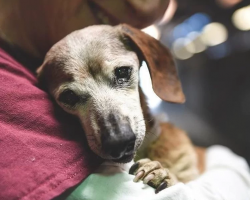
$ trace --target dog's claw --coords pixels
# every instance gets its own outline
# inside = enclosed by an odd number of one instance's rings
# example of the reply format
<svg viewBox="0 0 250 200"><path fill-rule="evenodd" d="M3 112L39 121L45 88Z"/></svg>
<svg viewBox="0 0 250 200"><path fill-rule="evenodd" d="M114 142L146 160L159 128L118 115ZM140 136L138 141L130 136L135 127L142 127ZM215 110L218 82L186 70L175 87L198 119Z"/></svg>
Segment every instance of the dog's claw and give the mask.
<svg viewBox="0 0 250 200"><path fill-rule="evenodd" d="M167 188L168 184L165 180L164 182L163 182L156 188L155 193L156 194L160 192L162 190L166 188Z"/></svg>
<svg viewBox="0 0 250 200"><path fill-rule="evenodd" d="M164 168L160 163L156 161L152 161L149 159L142 159L133 164L129 170L129 174L135 175L134 179L132 180L135 182L142 180L144 184L146 184L154 188L156 188L155 192L156 194L168 187L172 186L174 184L174 180L171 173L170 173L168 169Z"/></svg>
<svg viewBox="0 0 250 200"><path fill-rule="evenodd" d="M154 174L150 174L148 175L144 178L143 183L146 184L156 176Z"/></svg>
<svg viewBox="0 0 250 200"><path fill-rule="evenodd" d="M141 172L138 172L133 180L134 182L138 182L143 176L144 175L144 171L139 171Z"/></svg>
<svg viewBox="0 0 250 200"><path fill-rule="evenodd" d="M138 170L139 164L138 162L137 162L133 164L129 170L129 174L133 175L136 170L137 168Z"/></svg>

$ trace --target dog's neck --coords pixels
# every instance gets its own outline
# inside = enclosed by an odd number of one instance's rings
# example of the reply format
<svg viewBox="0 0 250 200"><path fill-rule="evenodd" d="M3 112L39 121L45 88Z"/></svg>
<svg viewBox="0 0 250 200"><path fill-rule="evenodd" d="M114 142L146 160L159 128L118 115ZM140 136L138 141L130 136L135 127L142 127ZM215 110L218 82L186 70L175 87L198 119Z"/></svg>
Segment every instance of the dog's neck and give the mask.
<svg viewBox="0 0 250 200"><path fill-rule="evenodd" d="M106 161L102 163L100 167L95 171L98 173L104 173L111 174L118 173L124 171L128 172L131 167L134 163L134 161L133 161L126 163L118 163L111 161Z"/></svg>

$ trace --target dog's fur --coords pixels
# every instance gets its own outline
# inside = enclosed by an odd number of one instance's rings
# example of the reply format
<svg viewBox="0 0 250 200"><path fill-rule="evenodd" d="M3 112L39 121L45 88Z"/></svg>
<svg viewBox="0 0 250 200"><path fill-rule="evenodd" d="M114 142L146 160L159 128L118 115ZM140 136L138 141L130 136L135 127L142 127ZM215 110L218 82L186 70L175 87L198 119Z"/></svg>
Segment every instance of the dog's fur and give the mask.
<svg viewBox="0 0 250 200"><path fill-rule="evenodd" d="M145 135L154 123L146 121L151 117L146 105L144 96L138 86L139 81L138 74L142 59L147 62L152 80L153 88L157 95L164 100L171 102L180 103L185 101L174 63L170 52L155 39L138 30L124 24L113 27L106 25L91 26L81 30L74 32L67 36L52 47L46 56L43 64L38 70L40 83L44 86L54 98L57 103L67 112L77 116L80 120L86 135L89 146L96 154L105 159L114 159L112 156L103 150L102 138L104 134L103 125L109 130L111 135L116 133L116 129L111 114L116 116L119 123L129 125L136 138L133 153L137 150L143 141ZM124 85L117 85L115 78L115 69L123 66L127 66L131 68L131 77ZM64 91L69 89L79 96L80 100L75 106L69 106L63 103L59 100L60 96ZM133 158L131 157L124 159L120 159L119 162L128 162ZM118 129L122 133L123 129Z"/></svg>

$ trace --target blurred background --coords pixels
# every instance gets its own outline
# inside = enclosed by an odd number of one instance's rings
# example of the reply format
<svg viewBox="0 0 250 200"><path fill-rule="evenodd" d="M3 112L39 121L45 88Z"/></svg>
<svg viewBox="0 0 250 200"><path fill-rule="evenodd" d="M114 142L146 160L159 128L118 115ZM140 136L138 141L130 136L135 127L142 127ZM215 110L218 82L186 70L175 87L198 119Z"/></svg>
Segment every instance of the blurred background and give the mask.
<svg viewBox="0 0 250 200"><path fill-rule="evenodd" d="M168 118L171 122L187 131L192 140L196 145L207 146L214 144L220 144L228 146L235 152L246 158L250 164L250 0L172 0L170 4L169 8L164 17L160 22L144 29L145 32L158 39L171 50L174 56L186 98L186 103L182 105L172 104L163 102L153 93L149 76L145 63L141 69L142 82L141 84L147 96L150 107L155 114L166 112Z"/></svg>

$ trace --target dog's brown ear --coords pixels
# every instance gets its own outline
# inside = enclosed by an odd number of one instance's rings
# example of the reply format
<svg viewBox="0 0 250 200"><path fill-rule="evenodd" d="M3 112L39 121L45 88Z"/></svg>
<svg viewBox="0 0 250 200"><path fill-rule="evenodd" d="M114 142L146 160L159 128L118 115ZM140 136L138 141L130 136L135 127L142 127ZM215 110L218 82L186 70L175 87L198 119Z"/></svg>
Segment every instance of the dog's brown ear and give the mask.
<svg viewBox="0 0 250 200"><path fill-rule="evenodd" d="M46 62L42 62L44 63L36 70L36 72L38 83L38 87L41 89L49 92L48 84L52 84L54 81L55 77L53 73L53 71L51 65Z"/></svg>
<svg viewBox="0 0 250 200"><path fill-rule="evenodd" d="M158 41L150 36L139 30L130 26L125 24L122 24L117 26L117 27L121 34L125 36L130 38L133 42L139 49L141 53L149 68L150 74L152 81L153 89L158 96L162 99L169 102L178 103L185 103L185 97L182 90L181 84L179 80L176 68L171 54L169 50L165 47Z"/></svg>
<svg viewBox="0 0 250 200"><path fill-rule="evenodd" d="M36 73L38 81L38 87L42 89L43 90L47 90L47 86L45 72L44 73L45 64L43 63L36 71Z"/></svg>

